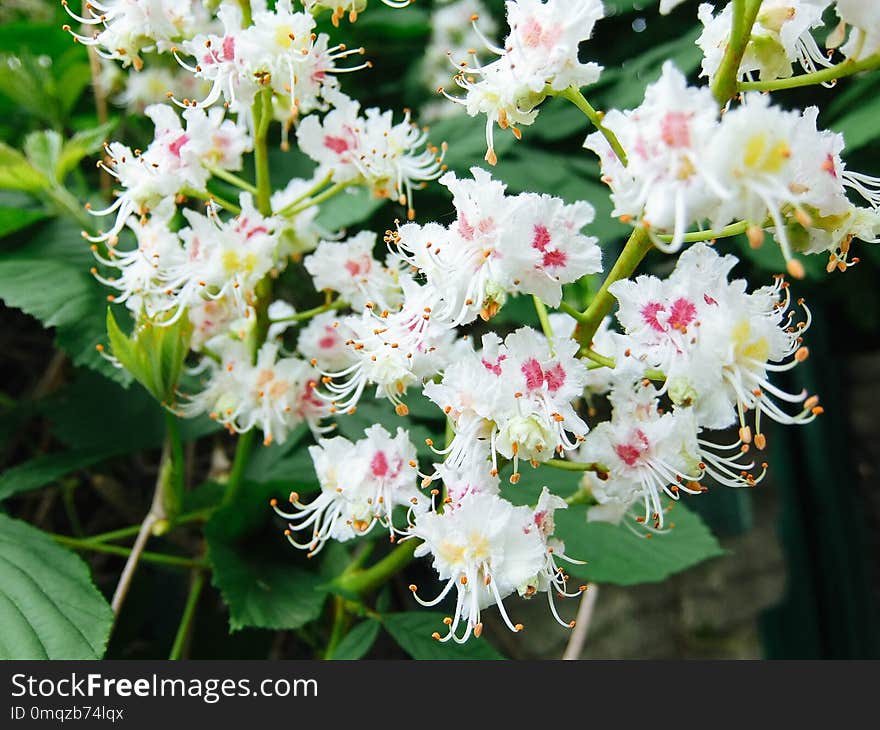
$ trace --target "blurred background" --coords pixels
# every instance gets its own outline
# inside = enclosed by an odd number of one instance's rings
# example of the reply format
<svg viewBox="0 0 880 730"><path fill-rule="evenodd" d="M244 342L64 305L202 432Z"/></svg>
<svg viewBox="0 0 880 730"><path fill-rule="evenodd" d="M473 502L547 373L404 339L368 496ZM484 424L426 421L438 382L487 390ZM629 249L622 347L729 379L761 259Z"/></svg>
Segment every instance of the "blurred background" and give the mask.
<svg viewBox="0 0 880 730"><path fill-rule="evenodd" d="M824 257L807 260L807 279L792 284L795 295L806 297L815 319L807 338L811 356L782 387L819 393L826 413L809 426L768 431L770 474L754 490L712 490L687 504L700 513L721 541L726 554L660 583L629 587L601 586L583 656L591 658L880 658L880 419L880 247L856 242L861 263L845 273L826 274ZM0 352L0 499L15 492L3 508L51 531L86 534L140 521L151 494L161 422L156 405L86 368L101 332L103 307L82 309L84 298L101 298L101 287L88 276L90 254L80 239L75 207L65 200L41 201L23 191L0 190ZM182 81L171 60L164 71L131 83L99 65L60 28L67 19L59 3L40 0L4 0L0 7L0 141L17 148L33 130L50 128L68 135L104 120L117 121L112 136L134 146L149 143L151 126L138 112ZM413 108L415 118L431 124L431 140L450 142L447 164L460 173L483 161L485 125L436 93L440 84L456 94L446 50L475 45L466 22L472 11L436 16L441 4L424 0L397 12L373 1L355 25L328 30L351 46L364 45L374 69L342 80L364 107ZM633 107L669 57L696 82L700 60L695 1L662 18L652 0L604 0L608 14L582 53L606 67L600 82L585 93L596 109ZM517 143L509 133L496 136L499 162L494 172L514 192L529 190L589 201L598 209L592 231L611 258L620 249L627 229L609 216L611 205L592 155L580 147L589 130L581 113L562 100L551 100ZM847 162L864 173L880 175L880 71L824 87L775 92L776 102L793 108L820 105L820 125L845 133ZM172 636L187 592L174 569L150 565L140 571L107 655L111 658L162 656L157 637ZM299 657L310 637L250 629L228 635L225 611L215 596L201 601L192 657ZM34 280L32 298L8 294L2 268L28 255L55 258L70 304L48 317L40 309L40 280ZM522 658L559 658L565 647L566 633L547 630L513 636L493 631L505 655ZM743 239L718 244L743 259L735 273L759 286L785 267L772 242L754 252ZM370 199L344 200L333 222L383 232L403 211ZM417 220L449 220L452 208L437 185L416 194ZM61 475L20 466L71 445L84 455ZM277 151L272 155L273 176L280 185L309 168L303 159ZM89 558L98 586L111 592L122 563L112 555ZM83 201L107 183L87 164L73 174L74 193ZM503 19L502 1L482 0L489 13L479 24L490 38ZM502 323L532 322L533 310L514 301L502 310ZM125 446L109 454L101 445L108 426L125 432ZM551 621L543 605L521 607L528 625ZM660 255L649 257L646 268L662 274L674 263ZM209 472L223 451L209 450L194 457ZM379 643L370 656L398 656L399 649ZM50 488L32 492L19 487L27 480ZM309 292L286 292L295 304Z"/></svg>

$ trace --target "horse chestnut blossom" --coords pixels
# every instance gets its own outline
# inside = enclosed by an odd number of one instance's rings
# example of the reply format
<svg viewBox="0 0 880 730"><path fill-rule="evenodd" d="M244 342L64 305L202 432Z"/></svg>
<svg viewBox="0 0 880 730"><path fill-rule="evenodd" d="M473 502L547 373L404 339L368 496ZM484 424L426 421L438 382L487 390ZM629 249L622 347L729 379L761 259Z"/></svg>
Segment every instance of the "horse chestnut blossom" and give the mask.
<svg viewBox="0 0 880 730"><path fill-rule="evenodd" d="M806 275L801 255L828 253L828 273L854 266L853 241L880 242L880 179L847 168L843 135L819 127L819 108L789 109L761 91L836 79L835 54L880 68L880 19L871 4L847 0L764 0L752 21L701 5L703 74L712 84L697 86L669 60L634 108L595 111L583 94L602 71L584 46L605 14L600 0L508 0L503 43L489 44L477 26L480 0L461 0L438 7L432 57L447 43L469 116L486 115L486 161L495 165L494 130L536 125L541 102L554 95L585 114L584 148L597 157L616 217L633 228L621 251L597 224L598 187L535 192L477 166L459 169L408 110L363 108L354 82L342 93L339 80L345 58L365 52L341 42L350 23L367 11L367 0L292 0L170 4L164 0L112 0L89 4L81 21L100 29L96 37L76 36L141 76L119 98L140 107L157 79L170 85L175 74L140 66L161 54L201 92L143 109L154 128L144 151L113 141L99 166L115 179L115 201L93 214L111 217L106 230L87 233L96 260L92 273L129 312L142 339L109 332L114 355L176 417L207 415L239 438L227 489L236 500L249 497L244 480L256 431L266 446L283 444L278 470L296 462L288 506L272 502L290 543L313 558L332 540L349 543L387 529L389 555L353 550L349 569L328 578L340 596L334 642L352 614L373 616L370 597L414 556L428 558L440 583L434 598L412 585L416 602L450 609L437 640L461 643L484 633L484 611L494 606L507 628L519 631L504 602L546 594L551 615L566 628L554 598L578 596L562 563L577 577L595 575L565 548L600 550L572 532L589 519L619 522L643 536L675 529L666 514L671 504L715 484L753 488L766 474L767 419L783 426L806 425L823 412L816 395L785 390L774 381L807 358L810 311L782 273L755 286L734 275L736 245L757 248L771 234L793 279ZM428 185L451 201L433 220L417 218L412 197ZM347 209L358 192L395 207L376 232L376 214ZM812 35L833 4L841 21L823 54ZM299 464L307 446L320 490L306 497L309 472ZM465 50L474 36L496 56L485 62ZM353 415L371 423L356 442L332 433L350 434ZM556 476L578 471L578 491L568 494ZM281 127L281 148L269 154L270 129ZM650 272L638 269L651 249Z"/></svg>
<svg viewBox="0 0 880 730"><path fill-rule="evenodd" d="M133 214L143 216L166 200L173 199L184 190L194 193L203 193L210 174L208 168L233 171L241 169L243 153L252 149L252 143L245 131L225 118L222 110L208 112L191 108L184 112L185 128L170 106L153 104L144 111L155 124L154 139L144 152L132 149L115 141L105 148L110 162L98 164L124 188L116 193L116 201L104 210L89 210L96 216L115 214L115 222L109 230L86 238L96 243L107 242L113 245L117 236Z"/></svg>
<svg viewBox="0 0 880 730"><path fill-rule="evenodd" d="M342 542L367 534L378 524L388 529L392 542L402 531L394 525L394 508L401 506L414 515L424 514L429 509L429 499L416 488L416 451L404 429L398 428L395 437L378 424L366 430L364 438L354 443L342 437L323 439L309 449L321 487L320 495L307 505L301 502L298 493L291 494L289 500L295 511L285 512L273 503L277 513L289 522L288 539L293 546L309 551L309 558L318 553L331 538ZM304 532L305 542L298 542L295 535Z"/></svg>
<svg viewBox="0 0 880 730"><path fill-rule="evenodd" d="M393 199L408 207L407 215L411 220L415 214L412 208L413 189L439 177L442 173L443 151L427 143L427 133L411 121L410 111L406 111L402 121L393 124L392 112L370 108L361 116L359 103L338 92L327 96L335 106L321 121L314 115L307 116L298 127L297 138L301 149L319 164L319 171L326 170L334 182L342 184L360 183L366 185L376 197Z"/></svg>
<svg viewBox="0 0 880 730"><path fill-rule="evenodd" d="M414 552L416 556L430 555L439 578L446 585L435 599L425 600L419 597L417 586L411 585L410 590L421 605L429 607L439 604L455 587L457 597L453 616L445 620L449 630L445 636L435 633L433 637L442 642L451 640L462 644L472 635L479 637L483 630L481 610L496 604L507 627L514 632L522 631L524 625L511 621L502 600L515 592L530 597L538 592L547 592L555 617L566 626L573 626L575 622L562 622L555 610L552 593L565 585L553 562L553 556L562 557L564 548L560 542L551 543L547 532L552 532L552 511L566 504L562 500L550 502L544 494L536 512L525 506L515 506L497 495L478 493L464 497L455 508L439 513L432 511L422 515L410 530L409 536L423 540ZM461 622L465 628L459 633Z"/></svg>
<svg viewBox="0 0 880 730"><path fill-rule="evenodd" d="M767 227L780 246L790 275L802 279L805 267L794 254L829 252L833 266L846 269L851 239L857 236L870 243L877 240L880 179L845 169L840 156L844 148L843 136L816 128L818 110L813 106L801 112L780 109L764 95L746 94L741 105L718 117L707 89L686 87L683 75L668 61L659 80L647 87L644 102L635 110L625 112L609 111L602 123L631 151L624 165L602 132L589 134L584 145L600 157L604 181L612 190L614 213L626 221L636 221L648 231L655 246L670 253L680 250L689 227L707 220L714 231L736 222L744 223L753 248L761 246ZM854 205L846 195L849 188L868 202L868 207Z"/></svg>
<svg viewBox="0 0 880 730"><path fill-rule="evenodd" d="M87 15L83 17L71 11L68 0L61 0L61 4L72 18L83 25L96 28L94 35L87 36L76 33L68 26L64 27L78 42L91 46L105 59L119 61L125 66L132 66L139 71L143 67L142 52L149 51L168 52L176 41L189 37L199 27L210 23L210 18L203 4L195 0L105 0L101 2L91 0L84 4Z"/></svg>
<svg viewBox="0 0 880 730"><path fill-rule="evenodd" d="M401 292L399 282L399 272L376 261L372 255L378 238L374 232L364 231L343 242L322 241L314 252L304 259L304 266L312 277L316 288L335 291L356 310L362 310L369 303L383 309L397 308L401 303Z"/></svg>
<svg viewBox="0 0 880 730"><path fill-rule="evenodd" d="M469 462L471 449L488 445L492 472L498 472L498 454L513 461L512 484L519 480L518 461L523 460L537 464L578 446L587 431L587 426L570 404L583 392L587 378L587 366L574 356L580 347L572 340L554 338L552 351L548 340L530 328L521 328L502 341L495 334L484 335L480 352L473 350L461 356L447 368L440 382L429 382L424 385L424 394L443 409L453 426L455 436L445 450L447 463L459 465Z"/></svg>
<svg viewBox="0 0 880 730"><path fill-rule="evenodd" d="M764 0L751 31L751 36L740 66L739 73L749 77L756 72L763 81L790 77L793 72L792 64L798 63L807 71L815 71L817 66L824 67L831 65L810 33L812 29L822 26L822 16L832 0ZM717 15L713 15L713 6L703 2L698 9L698 17L705 28L696 42L703 52L702 75L712 80L718 71L730 37L733 18L733 5L729 2Z"/></svg>
<svg viewBox="0 0 880 730"><path fill-rule="evenodd" d="M486 64L459 62L460 70L454 82L466 92L464 98L448 97L466 106L469 116L486 115L487 163L494 165L497 161L494 145L494 125L510 130L519 138L522 133L517 125L528 126L534 123L538 113L538 107L550 93L563 91L570 87L580 87L595 83L599 78L602 68L594 62L582 63L579 59L579 44L591 37L595 23L605 15L601 0L580 0L574 3L567 0L518 0L505 3L509 32L500 48L483 39L487 49L499 58Z"/></svg>

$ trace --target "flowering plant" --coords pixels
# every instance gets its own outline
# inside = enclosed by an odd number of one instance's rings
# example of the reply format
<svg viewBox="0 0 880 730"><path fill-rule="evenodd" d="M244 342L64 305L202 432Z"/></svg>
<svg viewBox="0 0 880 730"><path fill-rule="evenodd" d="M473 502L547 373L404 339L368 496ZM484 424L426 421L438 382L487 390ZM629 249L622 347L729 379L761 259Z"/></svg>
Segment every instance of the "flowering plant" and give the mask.
<svg viewBox="0 0 880 730"><path fill-rule="evenodd" d="M754 488L766 476L774 424L797 428L823 414L818 394L778 382L809 357L810 309L798 290L807 275L840 276L880 239L880 180L848 167L844 135L819 125L820 107L790 108L774 91L833 83L880 66L880 12L868 0L739 0L696 9L701 31L652 57L663 62L642 91L627 66L603 69L595 36L619 4L597 0L507 0L494 16L481 0L435 2L430 14L404 0L190 0L89 0L80 8L62 0L73 42L88 49L101 124L71 134L63 115L0 156L0 185L42 202L22 210L5 232L19 232L55 212L74 220L86 243L45 250L26 244L0 265L3 299L53 326L75 365L106 375L116 386L83 373L69 410L98 431L85 438L69 423L70 452L38 459L0 476L0 498L25 492L130 451L162 445L151 504L139 526L97 535L49 536L4 515L2 536L26 573L35 553L46 557L34 580L69 584L74 599L59 614L82 631L79 645L43 619L54 599L32 600L14 655L31 655L32 636L49 656L101 656L140 561L188 568L193 576L171 657L184 654L207 575L228 606L230 626L294 631L299 643L326 658L364 656L382 627L412 656L492 656L491 633L523 630L516 608L541 594L561 631L577 630L574 616L599 583L654 581L721 553L718 544L689 506L710 488ZM421 22L431 35L416 77L442 94L416 111L370 107L372 15L404 38ZM110 606L66 547L127 557ZM735 270L743 253L770 261L780 272L751 283ZM572 134L584 144L572 160L531 146ZM410 595L393 600L389 589L405 571ZM96 156L101 191L78 165ZM107 100L129 110L124 125L107 117ZM145 550L152 539L169 542L171 553ZM596 91L610 106L604 113L590 105ZM655 274L639 270L649 253ZM681 3L662 0L661 14Z"/></svg>

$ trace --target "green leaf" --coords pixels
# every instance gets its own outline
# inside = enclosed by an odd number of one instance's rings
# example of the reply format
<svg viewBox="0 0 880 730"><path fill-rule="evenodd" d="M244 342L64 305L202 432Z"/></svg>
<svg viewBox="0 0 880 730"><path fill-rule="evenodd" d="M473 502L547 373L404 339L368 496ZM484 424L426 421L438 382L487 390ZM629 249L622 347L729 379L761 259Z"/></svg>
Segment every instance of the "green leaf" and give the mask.
<svg viewBox="0 0 880 730"><path fill-rule="evenodd" d="M51 215L45 211L36 209L24 209L0 207L0 238L25 228L37 222L44 220Z"/></svg>
<svg viewBox="0 0 880 730"><path fill-rule="evenodd" d="M98 659L103 656L113 619L112 611L104 598L92 583L87 565L75 554L57 545L48 535L25 523L0 514L0 626L0 659Z"/></svg>
<svg viewBox="0 0 880 730"><path fill-rule="evenodd" d="M866 146L880 136L878 132L877 119L880 112L880 96L874 95L872 97L853 105L850 113L833 122L831 126L835 132L843 133L847 155Z"/></svg>
<svg viewBox="0 0 880 730"><path fill-rule="evenodd" d="M69 172L73 170L82 159L97 152L102 146L116 125L116 119L94 128L78 132L64 144L57 165L56 175L59 180L63 180Z"/></svg>
<svg viewBox="0 0 880 730"><path fill-rule="evenodd" d="M50 181L47 177L33 167L24 155L0 141L0 189L19 190L34 193L49 188Z"/></svg>
<svg viewBox="0 0 880 730"><path fill-rule="evenodd" d="M586 507L581 505L558 511L555 516L556 535L565 542L566 554L572 558L588 561L585 565L565 564L565 570L577 577L599 583L611 583L621 585L657 582L705 560L725 554L718 542L698 516L679 503L675 503L665 517L667 532L646 537L649 533L632 529L625 524L613 525L607 523L586 521Z"/></svg>
<svg viewBox="0 0 880 730"><path fill-rule="evenodd" d="M113 355L160 403L169 404L174 402L176 388L187 353L192 332L192 325L185 313L169 326L146 321L137 326L133 337L127 337L120 329L111 310L108 307L106 324Z"/></svg>
<svg viewBox="0 0 880 730"><path fill-rule="evenodd" d="M431 636L438 631L443 635L448 629L443 623L444 614L435 612L415 611L406 613L387 614L383 616L383 625L399 645L413 658L419 660L497 660L505 658L487 642L484 636L479 638L473 637L464 644L460 645L452 641L442 643Z"/></svg>
<svg viewBox="0 0 880 730"><path fill-rule="evenodd" d="M0 501L16 494L40 488L74 471L92 466L113 454L114 450L109 448L104 450L68 451L41 456L6 470L0 476Z"/></svg>
<svg viewBox="0 0 880 730"><path fill-rule="evenodd" d="M379 633L380 623L372 619L367 619L358 624L349 631L337 647L331 659L336 660L358 660L365 656L374 643Z"/></svg>
<svg viewBox="0 0 880 730"><path fill-rule="evenodd" d="M0 253L0 297L8 306L17 308L41 321L44 326L56 328L57 345L69 353L74 364L92 368L121 383L130 382L130 377L126 372L114 367L96 351L96 346L106 340L105 318L106 302L100 286L83 267L59 258L49 258L35 250Z"/></svg>
<svg viewBox="0 0 880 730"><path fill-rule="evenodd" d="M50 180L54 182L58 181L57 171L63 145L62 136L55 130L41 130L30 134L25 138L23 147L25 155L32 166Z"/></svg>
<svg viewBox="0 0 880 730"><path fill-rule="evenodd" d="M335 231L352 226L367 219L387 201L373 196L371 192L365 188L361 187L343 191L320 206L320 212L317 218L318 224L330 231Z"/></svg>
<svg viewBox="0 0 880 730"><path fill-rule="evenodd" d="M303 564L311 566L300 553L289 545L269 505L270 496L279 496L273 485L246 483L234 501L217 509L205 527L209 561L213 568L212 583L217 587L229 609L229 624L232 631L250 627L279 630L299 628L320 616L327 593L323 586L326 580L315 572L309 572Z"/></svg>

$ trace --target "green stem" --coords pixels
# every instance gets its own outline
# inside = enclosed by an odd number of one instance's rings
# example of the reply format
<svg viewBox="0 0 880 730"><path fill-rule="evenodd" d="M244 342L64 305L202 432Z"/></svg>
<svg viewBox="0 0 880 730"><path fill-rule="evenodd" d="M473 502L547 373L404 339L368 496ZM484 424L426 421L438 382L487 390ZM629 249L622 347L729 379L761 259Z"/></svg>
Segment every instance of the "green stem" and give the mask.
<svg viewBox="0 0 880 730"><path fill-rule="evenodd" d="M362 594L371 591L387 582L390 578L408 565L413 559L413 554L420 541L410 539L399 546L384 558L369 568L340 576L333 582L343 592Z"/></svg>
<svg viewBox="0 0 880 730"><path fill-rule="evenodd" d="M82 538L90 543L104 543L136 536L140 529L140 525L136 525ZM212 508L191 512L177 517L174 521L175 526L198 521L206 521L214 510Z"/></svg>
<svg viewBox="0 0 880 730"><path fill-rule="evenodd" d="M701 231L697 231L686 234L683 238L683 243L692 243L716 240L717 239L731 237L745 233L750 224L745 221L741 221L717 230ZM664 234L656 237L665 242L671 242L674 236Z"/></svg>
<svg viewBox="0 0 880 730"><path fill-rule="evenodd" d="M250 193L256 196L257 190L256 186L248 182L242 178L226 170L209 166L207 168L214 177L221 179L232 185Z"/></svg>
<svg viewBox="0 0 880 730"><path fill-rule="evenodd" d="M131 555L133 549L125 547L95 542L88 539L80 539L68 536L52 534L52 539L59 544L78 550L94 552L127 557ZM157 564L190 569L207 567L206 562L165 554L145 551L140 553L139 557L141 561Z"/></svg>
<svg viewBox="0 0 880 730"><path fill-rule="evenodd" d="M253 429L240 435L237 444L233 463L226 486L226 490L220 506L227 505L233 502L239 493L244 483L244 477L248 461L253 448L256 436L256 432Z"/></svg>
<svg viewBox="0 0 880 730"><path fill-rule="evenodd" d="M190 590L178 630L168 660L180 660L191 631L194 617L199 598L205 582L205 573L201 570L195 570L193 576Z"/></svg>
<svg viewBox="0 0 880 730"><path fill-rule="evenodd" d="M242 11L242 27L246 28L253 23L251 6L249 0L238 0L238 4Z"/></svg>
<svg viewBox="0 0 880 730"><path fill-rule="evenodd" d="M595 502L592 492L588 489L581 489L565 499L566 503L570 506L582 504L590 504Z"/></svg>
<svg viewBox="0 0 880 730"><path fill-rule="evenodd" d="M602 121L604 115L592 107L578 88L573 86L558 94L573 103L579 109L583 112L595 127L606 139L614 152L623 165L627 166L627 156L625 151L614 133L605 126Z"/></svg>
<svg viewBox="0 0 880 730"><path fill-rule="evenodd" d="M641 227L637 227L632 233L619 257L588 308L581 316L580 325L576 331L579 342L586 345L590 344L603 318L612 310L614 298L607 289L615 282L630 277L653 245L646 231Z"/></svg>
<svg viewBox="0 0 880 730"><path fill-rule="evenodd" d="M256 184L256 205L262 215L267 216L272 215L271 204L271 190L270 173L266 135L271 117L270 113L271 105L271 89L263 89L258 95L254 102L252 109L255 130L254 147L254 157Z"/></svg>
<svg viewBox="0 0 880 730"><path fill-rule="evenodd" d="M723 107L737 92L740 66L751 37L751 31L761 6L761 0L733 0L733 15L730 39L712 85L712 91L718 103Z"/></svg>
<svg viewBox="0 0 880 730"><path fill-rule="evenodd" d="M550 350L550 354L554 355L553 334L546 306L538 296L533 295L534 306L543 332L549 343Z"/></svg>
<svg viewBox="0 0 880 730"><path fill-rule="evenodd" d="M180 512L183 500L185 473L185 457L177 415L165 410L166 434L169 445L169 467L170 471L164 496L164 503L167 519L173 521Z"/></svg>
<svg viewBox="0 0 880 730"><path fill-rule="evenodd" d="M340 596L335 596L333 607L333 622L330 635L324 655L324 660L331 660L337 648L345 635L348 622L347 614L345 610L344 599Z"/></svg>
<svg viewBox="0 0 880 730"><path fill-rule="evenodd" d="M595 363L599 366L614 369L615 365L615 359L601 355L590 348L582 348L579 355Z"/></svg>
<svg viewBox="0 0 880 730"><path fill-rule="evenodd" d="M276 212L277 215L284 216L288 215L289 211L297 206L305 200L312 197L327 185L331 181L333 173L331 171L309 189L293 200L280 210Z"/></svg>
<svg viewBox="0 0 880 730"><path fill-rule="evenodd" d="M543 463L548 466L560 470L578 472L588 472L607 473L609 469L605 466L597 463L583 463L554 459Z"/></svg>
<svg viewBox="0 0 880 730"><path fill-rule="evenodd" d="M564 301L562 301L559 306L558 309L568 314L578 321L580 322L583 317L583 313L573 306Z"/></svg>
<svg viewBox="0 0 880 730"><path fill-rule="evenodd" d="M740 82L737 86L738 91L771 91L795 88L824 83L847 77L863 71L871 70L880 67L880 54L875 54L858 61L847 60L833 66L815 72L770 81Z"/></svg>
<svg viewBox="0 0 880 730"><path fill-rule="evenodd" d="M213 202L234 215L239 215L241 211L240 207L234 203L223 198L214 193L206 191L199 191L192 188L184 188L181 192L184 196L196 198L208 202Z"/></svg>
<svg viewBox="0 0 880 730"><path fill-rule="evenodd" d="M351 185L351 181L345 181L336 183L316 197L307 199L299 204L285 207L279 214L288 217L293 216L307 209L321 204L338 194Z"/></svg>
<svg viewBox="0 0 880 730"><path fill-rule="evenodd" d="M308 320L326 312L341 309L349 305L340 299L336 301L326 304L286 317L271 320L271 324L290 322L299 322Z"/></svg>

